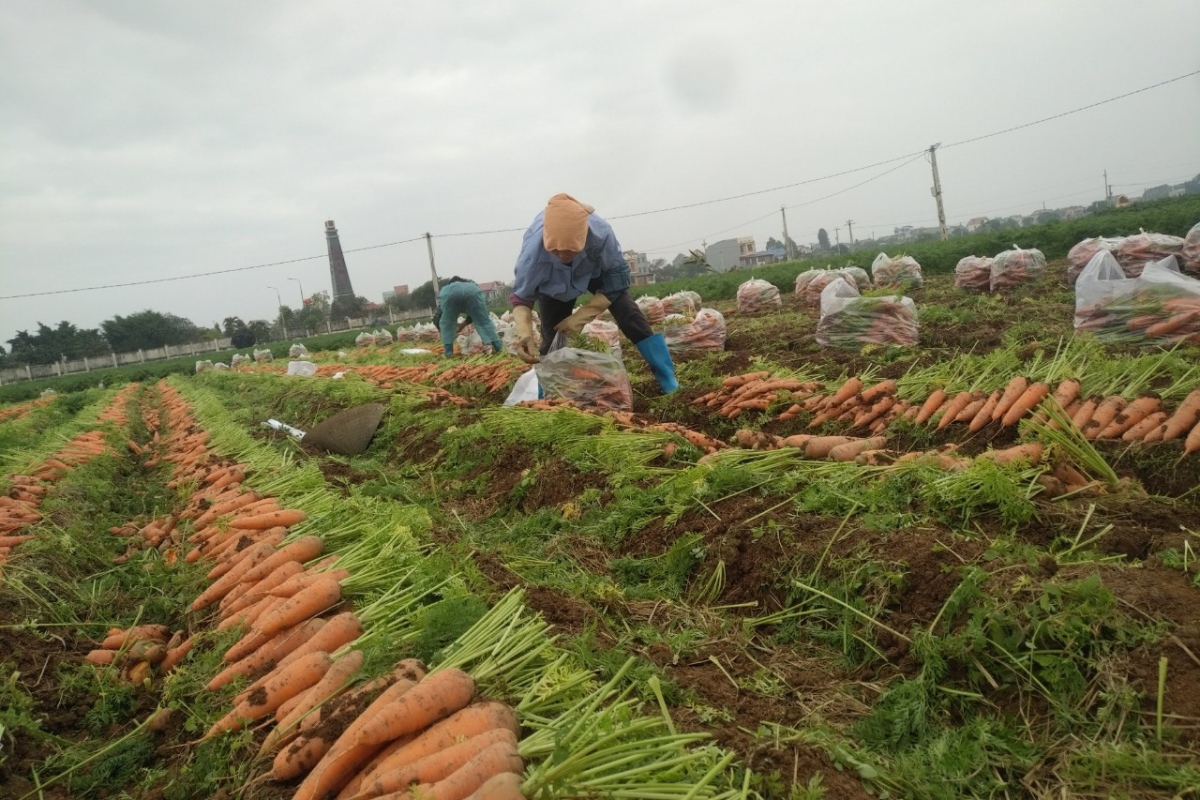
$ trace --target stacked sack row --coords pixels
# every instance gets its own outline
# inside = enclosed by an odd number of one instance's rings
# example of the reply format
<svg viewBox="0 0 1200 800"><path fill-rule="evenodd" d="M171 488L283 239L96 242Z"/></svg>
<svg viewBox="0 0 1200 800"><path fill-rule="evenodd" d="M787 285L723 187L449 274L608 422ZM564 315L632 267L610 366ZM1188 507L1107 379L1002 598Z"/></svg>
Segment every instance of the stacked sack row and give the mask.
<svg viewBox="0 0 1200 800"><path fill-rule="evenodd" d="M1155 262L1160 262L1170 256L1176 256L1182 269L1186 272L1200 274L1200 223L1196 223L1184 238L1166 234L1147 232L1143 229L1140 233L1125 237L1097 237L1085 239L1072 247L1067 257L1070 264L1067 274L1068 281L1074 284L1088 264L1101 252L1111 253L1127 278L1138 278L1145 266Z"/></svg>
<svg viewBox="0 0 1200 800"><path fill-rule="evenodd" d="M355 611L346 609L340 584L351 575L337 567L337 556L325 557L320 536L297 536L288 530L306 519L303 511L284 508L243 485L241 468L218 459L207 446L208 435L196 427L189 406L171 387L160 384L170 433L149 446L174 466L173 484L197 487L177 518L191 522L187 560L213 563L208 576L212 583L191 605L195 613L217 608L217 628L242 627L244 636L223 655L228 666L207 684L215 692L240 677L252 681L233 701L233 708L206 733L205 740L263 721L275 721L259 755L275 757L267 776L278 781L304 778L294 796L311 800L339 795L367 798L405 791L411 786L423 796L521 798L520 776L523 766L516 750L518 727L514 712L504 704L478 701L471 675L453 668L429 671L416 660L401 661L392 671L374 680L354 682L364 659L361 651L348 649L364 632ZM156 630L145 648L157 661Z"/></svg>
<svg viewBox="0 0 1200 800"><path fill-rule="evenodd" d="M971 255L959 260L955 270L955 286L966 291L989 292L1001 291L1021 284L1035 281L1044 274L1047 262L1043 253L1036 249L1023 249L1014 244L1012 249L1004 251L991 258Z"/></svg>

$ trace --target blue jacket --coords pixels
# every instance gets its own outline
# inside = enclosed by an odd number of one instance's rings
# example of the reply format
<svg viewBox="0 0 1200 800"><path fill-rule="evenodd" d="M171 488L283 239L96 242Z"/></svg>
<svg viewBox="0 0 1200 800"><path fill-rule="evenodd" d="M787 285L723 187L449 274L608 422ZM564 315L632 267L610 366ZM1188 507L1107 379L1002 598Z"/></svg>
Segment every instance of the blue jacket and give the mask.
<svg viewBox="0 0 1200 800"><path fill-rule="evenodd" d="M540 295L563 301L571 301L590 291L599 291L611 299L630 287L631 280L629 268L610 224L593 212L588 219L589 228L584 249L570 264L565 264L544 248L543 240L543 218L544 212L540 212L524 234L522 247L516 263L514 287L510 300L513 305L532 306Z"/></svg>

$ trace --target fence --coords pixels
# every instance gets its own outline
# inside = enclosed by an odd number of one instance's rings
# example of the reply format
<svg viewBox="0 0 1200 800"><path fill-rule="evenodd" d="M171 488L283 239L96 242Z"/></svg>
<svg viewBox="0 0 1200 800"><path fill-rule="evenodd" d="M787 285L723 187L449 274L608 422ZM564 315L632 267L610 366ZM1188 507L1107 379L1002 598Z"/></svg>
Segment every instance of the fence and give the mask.
<svg viewBox="0 0 1200 800"><path fill-rule="evenodd" d="M180 345L122 353L111 353L107 355L76 360L64 360L44 365L27 365L0 370L0 385L8 383L87 372L164 359L198 355L233 349L229 337L207 342ZM281 339L300 339L322 334L359 329L369 329L383 327L382 317L332 320L322 325L323 330L287 329ZM430 311L393 312L389 311L387 325L431 318Z"/></svg>

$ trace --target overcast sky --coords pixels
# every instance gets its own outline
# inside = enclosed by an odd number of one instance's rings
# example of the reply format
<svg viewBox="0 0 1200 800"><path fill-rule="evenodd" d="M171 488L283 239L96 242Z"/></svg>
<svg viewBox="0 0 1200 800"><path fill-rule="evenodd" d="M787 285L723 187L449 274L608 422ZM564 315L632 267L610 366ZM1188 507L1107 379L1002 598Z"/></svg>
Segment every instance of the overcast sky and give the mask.
<svg viewBox="0 0 1200 800"><path fill-rule="evenodd" d="M331 1L4 0L0 44L0 295L60 290L191 274L325 254L323 220L335 219L346 250L433 234L525 227L551 194L566 191L611 217L746 193L848 170L1052 115L1199 69L1197 0L1047 0L802 3L790 0L567 3L545 0ZM949 222L1099 200L1106 167L1117 192L1185 179L1200 172L1200 75L1021 132L938 151ZM759 247L782 232L777 208L788 204L789 232L801 244L854 218L856 235L887 234L897 224L936 225L928 163L919 159L859 188L812 203L903 163L728 202L613 221L621 246L664 257L729 236L753 235ZM301 293L330 288L328 262L323 258L289 265L145 286L0 301L0 338L65 319L83 327L150 307L208 325L225 317L274 318L277 286L286 305L298 306ZM440 275L511 280L520 232L433 240ZM355 292L376 301L395 283L416 286L430 277L424 241L346 255Z"/></svg>

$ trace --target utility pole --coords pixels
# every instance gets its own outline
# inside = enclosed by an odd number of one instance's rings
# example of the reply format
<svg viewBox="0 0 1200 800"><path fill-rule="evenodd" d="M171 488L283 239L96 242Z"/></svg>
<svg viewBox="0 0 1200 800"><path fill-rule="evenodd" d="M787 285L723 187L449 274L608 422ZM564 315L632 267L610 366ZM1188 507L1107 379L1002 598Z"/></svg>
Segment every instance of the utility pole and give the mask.
<svg viewBox="0 0 1200 800"><path fill-rule="evenodd" d="M849 232L850 244L852 250L854 246L854 240L852 227L853 223L853 220L848 220L847 224Z"/></svg>
<svg viewBox="0 0 1200 800"><path fill-rule="evenodd" d="M835 227L835 252L840 253L840 228Z"/></svg>
<svg viewBox="0 0 1200 800"><path fill-rule="evenodd" d="M946 223L942 197L942 192L936 158L936 149L941 145L938 143L933 145L929 148L930 160L932 166L933 184L931 192L936 201L938 215L940 234L940 238L944 240L948 239L948 229Z"/></svg>
<svg viewBox="0 0 1200 800"><path fill-rule="evenodd" d="M789 261L793 256L790 235L789 237L786 215L786 208L781 205L781 210L783 229L785 252L785 256Z"/></svg>
<svg viewBox="0 0 1200 800"><path fill-rule="evenodd" d="M435 297L435 299L440 290L438 276L436 270L431 234L428 231L425 236L427 244L432 280L432 285Z"/></svg>
<svg viewBox="0 0 1200 800"><path fill-rule="evenodd" d="M1104 198L1107 203L1111 204L1111 187L1108 182L1107 175L1107 171L1105 168L1104 173Z"/></svg>

